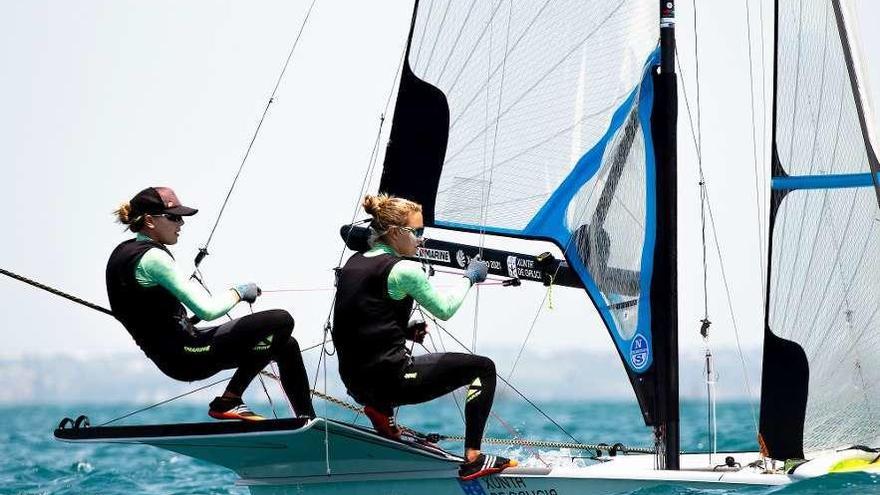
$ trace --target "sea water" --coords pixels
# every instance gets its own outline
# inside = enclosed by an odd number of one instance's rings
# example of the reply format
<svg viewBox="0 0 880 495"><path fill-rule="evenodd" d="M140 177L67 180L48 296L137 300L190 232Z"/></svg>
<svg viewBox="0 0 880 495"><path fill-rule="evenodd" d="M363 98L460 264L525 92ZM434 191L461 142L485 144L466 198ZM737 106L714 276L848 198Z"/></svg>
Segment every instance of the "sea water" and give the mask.
<svg viewBox="0 0 880 495"><path fill-rule="evenodd" d="M236 475L227 469L153 447L116 444L76 445L55 441L51 433L61 418L88 414L93 426L145 406L141 404L100 405L76 404L72 405L21 405L0 407L0 446L5 458L0 464L0 494L247 494L247 488L235 486ZM542 412L523 402L502 398L496 405L487 432L488 437L509 438L515 434L523 438L586 442L646 446L651 444L650 431L644 427L637 406L632 402L542 402L535 404ZM637 490L623 495L717 494L784 495L880 493L880 475L843 474L824 477L781 488L748 488L737 490L695 490L673 485ZM718 451L757 450L755 430L756 409L749 403L720 403L717 408ZM398 412L400 423L421 431L463 435L462 411L453 400L439 399L428 406L404 407ZM205 404L172 403L145 411L118 424L143 424L208 421ZM705 451L710 448L705 403L685 402L681 411L682 448L687 451ZM484 450L514 456L527 465L539 462L536 456L549 463L579 463L578 456L587 455L576 451L487 445ZM365 422L354 413L334 406L327 409L317 400L317 411L340 420ZM257 411L272 416L272 408L265 404L255 404ZM459 451L461 444L446 444L447 449Z"/></svg>

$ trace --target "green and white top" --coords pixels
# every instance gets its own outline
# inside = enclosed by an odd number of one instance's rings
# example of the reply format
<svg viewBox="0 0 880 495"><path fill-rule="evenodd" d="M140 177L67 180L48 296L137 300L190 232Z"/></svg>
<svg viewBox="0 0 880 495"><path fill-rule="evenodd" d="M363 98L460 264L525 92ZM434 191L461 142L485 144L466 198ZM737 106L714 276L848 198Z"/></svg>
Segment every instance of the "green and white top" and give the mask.
<svg viewBox="0 0 880 495"><path fill-rule="evenodd" d="M425 309L438 318L445 321L452 317L462 304L471 286L470 281L464 277L460 278L451 289L441 292L434 288L419 263L411 260L401 260L394 265L389 274L387 282L388 296L394 300L402 300L409 295ZM384 253L396 256L400 256L391 247L383 243L376 243L372 249L364 253L364 257L374 257Z"/></svg>
<svg viewBox="0 0 880 495"><path fill-rule="evenodd" d="M239 295L233 290L226 290L212 296L200 285L189 277L170 255L161 249L152 248L143 254L135 269L135 279L140 286L147 288L161 286L170 292L200 319L204 321L211 321L228 313L239 301ZM143 234L138 234L137 239L143 241L151 241L149 237Z"/></svg>

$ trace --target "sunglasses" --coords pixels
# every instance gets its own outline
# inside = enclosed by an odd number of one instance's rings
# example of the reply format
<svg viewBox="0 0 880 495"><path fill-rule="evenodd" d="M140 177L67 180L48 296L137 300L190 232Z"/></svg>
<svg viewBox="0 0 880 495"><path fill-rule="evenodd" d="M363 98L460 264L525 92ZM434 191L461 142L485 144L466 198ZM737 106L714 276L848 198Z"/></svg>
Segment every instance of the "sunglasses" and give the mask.
<svg viewBox="0 0 880 495"><path fill-rule="evenodd" d="M406 231L412 234L417 239L423 238L424 234L424 227L414 228L415 227L400 226L399 229Z"/></svg>
<svg viewBox="0 0 880 495"><path fill-rule="evenodd" d="M179 223L183 222L183 218L181 215L168 213L164 213L160 214L152 215L153 216L159 216L167 218L170 221L175 223Z"/></svg>

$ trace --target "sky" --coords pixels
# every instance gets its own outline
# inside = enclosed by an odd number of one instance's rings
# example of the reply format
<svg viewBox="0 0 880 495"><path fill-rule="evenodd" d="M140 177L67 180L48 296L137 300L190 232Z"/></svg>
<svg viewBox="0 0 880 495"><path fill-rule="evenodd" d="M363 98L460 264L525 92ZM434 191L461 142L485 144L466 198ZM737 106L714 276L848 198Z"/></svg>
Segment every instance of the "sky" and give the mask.
<svg viewBox="0 0 880 495"><path fill-rule="evenodd" d="M0 164L5 183L0 266L106 307L107 303L103 273L108 255L127 235L110 213L146 185L172 186L184 203L201 209L198 215L188 219L174 254L187 264L205 242L308 7L308 1L57 1L0 1ZM319 341L332 298L332 271L342 255L338 227L352 219L409 26L411 1L337 2L318 0L214 237L203 270L208 286L217 289L252 280L268 290L293 289L263 295L254 309L286 308L297 318L296 336L304 347ZM703 162L733 306L730 311L710 231L708 286L713 348L718 352L735 352L734 317L743 348L759 347L762 333L761 253L754 163L763 168L768 145L771 51L771 3L700 0L698 15ZM463 307L447 327L462 340L480 347L520 347L528 336L527 352L582 349L613 351L611 340L583 291L555 287L551 293L552 309L539 310L547 290L539 285L516 288L485 287ZM132 339L114 319L3 277L0 281L2 356L57 354L96 355L137 351ZM703 311L697 163L684 102L680 93L679 148L679 312L682 353L702 353L698 330ZM696 105L693 16L690 2L678 2L678 35L682 83L692 106ZM862 29L869 81L880 81L879 39L873 29ZM554 249L546 244L490 240L486 244L533 254ZM878 5L859 1L859 25L873 27L880 18ZM746 7L750 11L752 59L750 66ZM380 141L380 160L391 121L389 114ZM757 122L757 149L752 144L752 123ZM475 240L429 232L433 237Z"/></svg>

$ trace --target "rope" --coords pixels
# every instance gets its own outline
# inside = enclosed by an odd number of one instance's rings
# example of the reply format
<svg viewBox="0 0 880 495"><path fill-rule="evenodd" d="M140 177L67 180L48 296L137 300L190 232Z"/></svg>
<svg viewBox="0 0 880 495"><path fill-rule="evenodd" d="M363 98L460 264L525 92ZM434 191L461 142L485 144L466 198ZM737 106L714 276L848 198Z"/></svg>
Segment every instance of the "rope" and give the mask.
<svg viewBox="0 0 880 495"><path fill-rule="evenodd" d="M248 145L237 172L222 204L216 220L211 230L208 238L196 257L195 264L197 269L201 262L208 253L208 247L213 237L221 219L231 195L248 158L262 125L271 105L275 102L275 96L285 73L288 67L310 15L316 1L317 0L313 0L305 16L289 52L269 98L253 135Z"/></svg>
<svg viewBox="0 0 880 495"><path fill-rule="evenodd" d="M499 438L483 437L483 443L502 445L513 445L537 448L567 448L575 450L606 450L610 448L608 444L601 443L597 444L592 444L576 442L565 442L546 440L535 440L511 438ZM314 396L339 407L359 414L363 414L363 409L358 406L314 389L310 391ZM619 446L616 450L622 452L653 454L655 450L644 447L627 447L620 444L615 444ZM464 436L450 435L439 435L440 440L449 441L464 441ZM262 375L275 380L279 380L278 376L271 372L261 371ZM401 425L405 430L414 431L410 428Z"/></svg>
<svg viewBox="0 0 880 495"><path fill-rule="evenodd" d="M558 449L565 448L576 450L591 451L610 450L614 448L615 452L628 453L655 454L656 452L653 448L645 447L630 447L620 444L615 444L616 448L605 443L595 444L590 444L570 442L563 442L544 440L515 439L502 438L484 437L482 441L487 444L523 446L537 448L554 448ZM464 436L442 436L441 439L451 441L464 441Z"/></svg>
<svg viewBox="0 0 880 495"><path fill-rule="evenodd" d="M0 273L14 279L50 293L67 299L76 303L87 307L108 315L113 316L112 311L103 307L43 284L36 281L1 268L0 269Z"/></svg>

